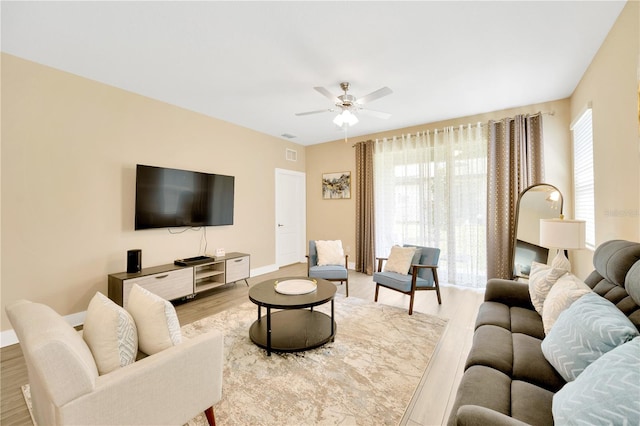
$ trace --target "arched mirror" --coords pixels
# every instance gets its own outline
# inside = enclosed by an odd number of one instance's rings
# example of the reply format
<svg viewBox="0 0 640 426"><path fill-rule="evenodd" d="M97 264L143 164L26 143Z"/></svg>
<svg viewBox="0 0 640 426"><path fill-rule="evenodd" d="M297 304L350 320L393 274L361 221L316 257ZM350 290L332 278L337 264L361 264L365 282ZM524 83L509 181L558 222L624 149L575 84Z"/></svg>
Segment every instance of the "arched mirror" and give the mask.
<svg viewBox="0 0 640 426"><path fill-rule="evenodd" d="M555 186L548 184L536 184L525 189L519 196L516 209L515 226L516 231L515 236L513 256L513 279L528 279L532 261L547 264L549 249L539 245L540 219L557 218L562 214L563 202L563 197L561 193Z"/></svg>

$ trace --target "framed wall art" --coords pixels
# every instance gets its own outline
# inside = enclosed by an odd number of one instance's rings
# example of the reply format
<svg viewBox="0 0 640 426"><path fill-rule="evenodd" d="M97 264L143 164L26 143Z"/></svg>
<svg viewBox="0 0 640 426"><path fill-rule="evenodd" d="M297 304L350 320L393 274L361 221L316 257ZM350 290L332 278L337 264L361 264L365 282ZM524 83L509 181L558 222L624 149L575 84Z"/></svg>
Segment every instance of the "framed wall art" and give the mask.
<svg viewBox="0 0 640 426"><path fill-rule="evenodd" d="M351 171L344 171L346 172L323 173L322 178L322 193L323 199L347 199L351 198Z"/></svg>

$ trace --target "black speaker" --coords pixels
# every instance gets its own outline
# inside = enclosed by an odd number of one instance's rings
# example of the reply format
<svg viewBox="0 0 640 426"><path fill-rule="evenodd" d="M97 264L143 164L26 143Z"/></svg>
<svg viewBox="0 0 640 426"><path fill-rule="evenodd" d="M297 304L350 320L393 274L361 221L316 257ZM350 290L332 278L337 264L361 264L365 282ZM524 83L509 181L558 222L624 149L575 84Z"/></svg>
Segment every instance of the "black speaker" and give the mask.
<svg viewBox="0 0 640 426"><path fill-rule="evenodd" d="M137 273L141 271L141 249L133 249L127 251L127 273Z"/></svg>

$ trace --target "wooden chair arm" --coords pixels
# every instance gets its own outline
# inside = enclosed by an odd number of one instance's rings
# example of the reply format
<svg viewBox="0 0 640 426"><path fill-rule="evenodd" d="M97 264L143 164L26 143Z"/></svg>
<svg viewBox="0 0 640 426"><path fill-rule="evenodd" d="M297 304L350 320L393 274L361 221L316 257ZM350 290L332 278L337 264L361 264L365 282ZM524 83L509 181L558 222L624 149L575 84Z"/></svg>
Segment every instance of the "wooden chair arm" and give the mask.
<svg viewBox="0 0 640 426"><path fill-rule="evenodd" d="M374 259L376 259L378 263L377 272L382 272L382 265L383 261L385 261L389 259L386 257L377 257Z"/></svg>
<svg viewBox="0 0 640 426"><path fill-rule="evenodd" d="M436 265L430 265L416 264L412 264L411 267L420 269L421 268L429 268L436 269L439 267Z"/></svg>
<svg viewBox="0 0 640 426"><path fill-rule="evenodd" d="M345 256L345 269L348 269L348 259L349 255L347 253Z"/></svg>

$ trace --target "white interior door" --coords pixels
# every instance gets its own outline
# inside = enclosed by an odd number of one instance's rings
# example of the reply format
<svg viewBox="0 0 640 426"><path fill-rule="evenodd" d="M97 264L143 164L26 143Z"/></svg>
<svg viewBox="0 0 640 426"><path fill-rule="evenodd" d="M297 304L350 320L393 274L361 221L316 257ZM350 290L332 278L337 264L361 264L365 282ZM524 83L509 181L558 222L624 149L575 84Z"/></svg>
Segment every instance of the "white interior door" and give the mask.
<svg viewBox="0 0 640 426"><path fill-rule="evenodd" d="M305 245L306 237L306 177L304 173L281 169L276 169L276 262L278 267L305 261L304 257L306 253Z"/></svg>

